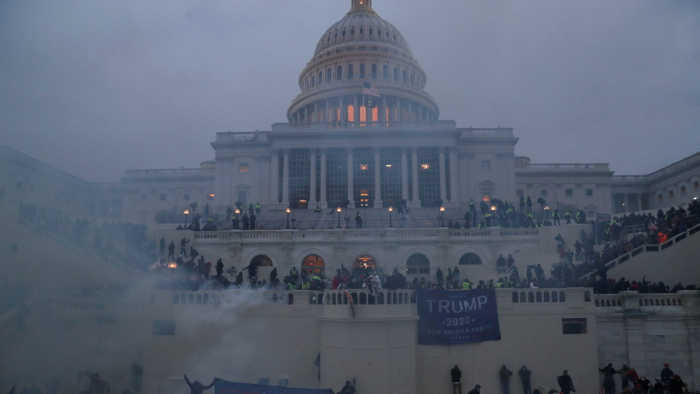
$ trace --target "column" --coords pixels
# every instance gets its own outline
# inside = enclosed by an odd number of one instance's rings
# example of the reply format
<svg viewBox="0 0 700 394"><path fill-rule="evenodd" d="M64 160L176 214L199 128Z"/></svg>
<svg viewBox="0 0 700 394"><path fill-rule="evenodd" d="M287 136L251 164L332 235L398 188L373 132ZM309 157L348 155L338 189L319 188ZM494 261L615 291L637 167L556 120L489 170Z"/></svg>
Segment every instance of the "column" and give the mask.
<svg viewBox="0 0 700 394"><path fill-rule="evenodd" d="M638 211L642 211L642 204L641 193L637 193L637 209Z"/></svg>
<svg viewBox="0 0 700 394"><path fill-rule="evenodd" d="M625 212L625 213L629 212L628 196L627 193L623 193L623 212Z"/></svg>
<svg viewBox="0 0 700 394"><path fill-rule="evenodd" d="M416 208L420 208L421 204L419 196L419 190L418 169L418 165L417 148L413 148L412 153L412 158L413 192L413 199L411 207Z"/></svg>
<svg viewBox="0 0 700 394"><path fill-rule="evenodd" d="M386 101L386 97L384 96L382 96L382 103L380 109L380 118L379 116L380 121L386 123L388 120L386 114L386 107L387 109Z"/></svg>
<svg viewBox="0 0 700 394"><path fill-rule="evenodd" d="M347 122L347 109L345 105L344 106L344 101L343 97L340 97L339 99L340 113L340 118L341 122Z"/></svg>
<svg viewBox="0 0 700 394"><path fill-rule="evenodd" d="M310 181L309 204L309 208L314 208L316 207L311 207L311 203L317 203L316 196L316 148L311 148L309 157L310 165Z"/></svg>
<svg viewBox="0 0 700 394"><path fill-rule="evenodd" d="M398 121L403 121L403 110L400 99L397 99L397 104L396 102L398 114Z"/></svg>
<svg viewBox="0 0 700 394"><path fill-rule="evenodd" d="M353 152L353 148L347 148L347 161L348 165L347 180L347 198L349 201L349 207L353 208L355 207L354 198L354 165Z"/></svg>
<svg viewBox="0 0 700 394"><path fill-rule="evenodd" d="M279 203L279 193L278 180L279 160L279 153L276 149L272 151L271 170L271 175L270 177L271 181L270 192L271 194L269 202L275 204Z"/></svg>
<svg viewBox="0 0 700 394"><path fill-rule="evenodd" d="M283 169L283 191L282 206L289 206L289 149L283 149L284 154Z"/></svg>
<svg viewBox="0 0 700 394"><path fill-rule="evenodd" d="M450 185L450 201L457 203L460 201L459 195L458 168L459 168L458 161L457 152L455 148L449 148L450 175L451 184Z"/></svg>
<svg viewBox="0 0 700 394"><path fill-rule="evenodd" d="M401 182L402 187L401 192L401 199L408 201L409 190L408 189L408 175L407 152L407 148L402 146L401 151Z"/></svg>
<svg viewBox="0 0 700 394"><path fill-rule="evenodd" d="M443 205L446 200L446 182L445 159L445 147L439 147L439 168L440 194L440 198L443 202Z"/></svg>
<svg viewBox="0 0 700 394"><path fill-rule="evenodd" d="M328 123L329 122L331 121L330 117L331 115L330 113L331 109L330 104L330 100L328 99L327 98L325 103L324 118L324 122Z"/></svg>
<svg viewBox="0 0 700 394"><path fill-rule="evenodd" d="M354 118L354 122L360 122L360 109L358 106L358 100L356 94L354 97L353 106Z"/></svg>
<svg viewBox="0 0 700 394"><path fill-rule="evenodd" d="M321 151L320 184L320 204L323 209L327 208L326 185L326 177L327 179L326 170L326 149L321 147Z"/></svg>
<svg viewBox="0 0 700 394"><path fill-rule="evenodd" d="M314 118L314 122L320 122L320 120L318 118L318 109L317 102L314 102L313 107L314 112L313 116Z"/></svg>
<svg viewBox="0 0 700 394"><path fill-rule="evenodd" d="M380 148L375 148L374 153L374 167L375 171L374 178L374 197L375 195L374 204L374 208L382 208L381 191L381 175Z"/></svg>

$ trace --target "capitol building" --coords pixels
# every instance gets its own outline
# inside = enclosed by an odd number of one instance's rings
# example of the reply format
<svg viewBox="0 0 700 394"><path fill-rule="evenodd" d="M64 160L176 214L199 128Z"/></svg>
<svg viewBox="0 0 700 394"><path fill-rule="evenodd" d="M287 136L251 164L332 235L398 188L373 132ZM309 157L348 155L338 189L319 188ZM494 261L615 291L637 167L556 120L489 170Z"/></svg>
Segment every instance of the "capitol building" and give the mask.
<svg viewBox="0 0 700 394"><path fill-rule="evenodd" d="M501 278L498 257L512 255L522 276L528 266L541 265L547 273L561 262L555 237L562 236L568 249L592 226L584 224L522 228L463 225L471 202L508 201L517 207L521 198L533 200L533 221L546 222L554 212L583 212L589 219L677 207L700 197L700 152L648 174L617 176L607 163L537 163L514 153L519 134L509 127L464 127L440 118L439 104L424 90L428 76L399 30L374 11L371 0L351 0L349 12L322 34L298 80L300 91L287 108L287 123L274 123L269 130L219 131L211 145L215 153L197 168L128 170L118 183L89 183L7 147L0 147L0 208L5 218L1 228L5 265L0 271L6 292L38 281L54 292L34 291L19 308L8 303L0 317L0 371L1 391L16 381L29 383L37 369L41 377L63 376L60 393L74 391L73 375L79 370L95 369L116 388L129 387L136 374L143 394L187 392L182 373L207 385L214 377L239 382L337 390L355 378L358 394L431 394L451 391L449 370L457 363L463 371L463 388L468 391L478 383L486 393L499 391L498 369L504 364L517 374L511 380L511 393L523 393L517 372L525 364L533 373L533 387L559 389L556 378L567 368L579 393L597 392L601 384L597 369L612 361L617 369L626 363L652 379L668 361L694 391L700 389L700 295L698 291L657 294L629 292L596 296L589 288L497 289L499 341L434 346L418 343L416 297L412 290L384 290L371 298L365 290L353 290L352 309L343 291L215 290L181 291L145 288L126 298L66 295L63 288L147 281L148 275L127 262L86 246L76 245L20 216L21 208L34 204L98 223L105 221L144 224L154 240L178 245L184 240L212 263L221 259L228 272L241 272L254 262L265 279L276 268L282 278L293 268L331 276L338 268L369 267L389 273L396 268L408 277L434 280L438 269L460 268L462 276L476 281ZM696 227L667 247L643 248L610 266L608 277L700 284L696 263L700 248ZM255 228L243 229L229 217L248 213L248 207L259 208ZM213 231L185 230L196 216Z"/></svg>

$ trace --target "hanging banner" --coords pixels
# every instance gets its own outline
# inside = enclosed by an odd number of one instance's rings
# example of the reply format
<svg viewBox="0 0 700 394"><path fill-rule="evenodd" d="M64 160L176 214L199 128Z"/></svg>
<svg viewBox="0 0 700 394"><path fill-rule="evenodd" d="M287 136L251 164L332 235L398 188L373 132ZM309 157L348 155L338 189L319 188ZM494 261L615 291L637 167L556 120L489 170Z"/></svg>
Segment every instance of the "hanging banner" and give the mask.
<svg viewBox="0 0 700 394"><path fill-rule="evenodd" d="M216 378L215 378L214 386L215 390L215 394L333 394L332 389L309 389L295 388L276 386L232 382Z"/></svg>
<svg viewBox="0 0 700 394"><path fill-rule="evenodd" d="M498 319L495 289L478 289L474 290L450 291L446 290L425 290L417 291L418 333L418 344L427 345L447 345L471 343L501 339Z"/></svg>

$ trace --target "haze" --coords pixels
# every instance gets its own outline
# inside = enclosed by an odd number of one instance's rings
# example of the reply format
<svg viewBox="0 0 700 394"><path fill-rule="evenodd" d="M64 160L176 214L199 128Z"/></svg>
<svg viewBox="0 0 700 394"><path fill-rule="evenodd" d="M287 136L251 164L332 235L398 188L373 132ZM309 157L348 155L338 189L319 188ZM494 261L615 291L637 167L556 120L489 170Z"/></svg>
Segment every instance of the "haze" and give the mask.
<svg viewBox="0 0 700 394"><path fill-rule="evenodd" d="M268 130L273 122L286 122L286 108L299 92L298 75L310 59L321 34L349 10L350 0L187 1L179 0L37 2L5 0L0 5L0 142L89 181L116 181L127 169L197 167L201 161L214 159L210 144L216 132ZM374 9L403 33L415 56L428 75L427 89L441 108L440 120L456 119L458 127L512 127L520 139L515 153L531 157L534 162L609 162L616 174L645 174L698 151L700 115L700 1L548 1L485 0L475 1L374 0Z"/></svg>

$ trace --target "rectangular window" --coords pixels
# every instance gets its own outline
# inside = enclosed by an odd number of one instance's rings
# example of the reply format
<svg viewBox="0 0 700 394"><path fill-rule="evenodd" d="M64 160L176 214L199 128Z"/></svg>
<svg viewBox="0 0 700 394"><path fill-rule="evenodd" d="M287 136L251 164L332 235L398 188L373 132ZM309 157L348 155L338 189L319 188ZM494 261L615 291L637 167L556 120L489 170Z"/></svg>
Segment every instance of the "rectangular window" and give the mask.
<svg viewBox="0 0 700 394"><path fill-rule="evenodd" d="M565 189L565 193L566 197L572 197L573 195L573 189Z"/></svg>
<svg viewBox="0 0 700 394"><path fill-rule="evenodd" d="M661 202L663 201L663 196L664 195L660 194L658 196L658 201Z"/></svg>
<svg viewBox="0 0 700 394"><path fill-rule="evenodd" d="M562 326L563 334L587 334L587 318L562 318Z"/></svg>
<svg viewBox="0 0 700 394"><path fill-rule="evenodd" d="M490 160L482 160L481 163L481 168L485 170L487 170L491 169L491 165Z"/></svg>
<svg viewBox="0 0 700 394"><path fill-rule="evenodd" d="M148 195L146 194L141 194L140 197L140 201L142 202L146 202L147 200Z"/></svg>
<svg viewBox="0 0 700 394"><path fill-rule="evenodd" d="M167 194L163 193L161 193L159 197L160 201L166 201L167 199Z"/></svg>
<svg viewBox="0 0 700 394"><path fill-rule="evenodd" d="M669 196L669 199L673 199L674 197L674 191L672 190L668 192Z"/></svg>
<svg viewBox="0 0 700 394"><path fill-rule="evenodd" d="M247 173L248 171L248 165L244 163L239 165L239 173Z"/></svg>
<svg viewBox="0 0 700 394"><path fill-rule="evenodd" d="M700 181L694 181L693 186L694 190L700 189Z"/></svg>
<svg viewBox="0 0 700 394"><path fill-rule="evenodd" d="M175 320L153 320L153 336L160 336L169 335L167 336L175 335L175 331L176 325Z"/></svg>
<svg viewBox="0 0 700 394"><path fill-rule="evenodd" d="M586 196L593 196L593 189L587 189L585 190Z"/></svg>
<svg viewBox="0 0 700 394"><path fill-rule="evenodd" d="M681 186L680 189L680 191L682 195L686 194L687 190L686 192L686 186Z"/></svg>

